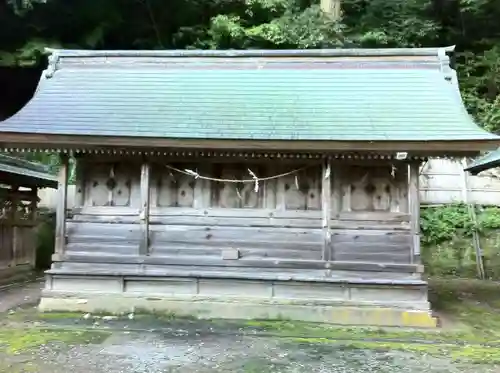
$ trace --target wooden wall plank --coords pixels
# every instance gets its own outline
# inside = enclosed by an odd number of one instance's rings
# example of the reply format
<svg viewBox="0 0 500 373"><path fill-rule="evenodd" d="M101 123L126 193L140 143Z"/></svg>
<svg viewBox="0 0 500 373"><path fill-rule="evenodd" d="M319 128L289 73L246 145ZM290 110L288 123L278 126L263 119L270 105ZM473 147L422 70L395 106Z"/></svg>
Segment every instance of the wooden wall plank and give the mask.
<svg viewBox="0 0 500 373"><path fill-rule="evenodd" d="M383 263L395 261L402 263L409 262L410 215L399 207L399 200L390 199L395 195L391 183L399 182L402 173L391 176L389 164L377 166L384 172L372 174L383 179L372 194L368 210L347 208L342 210L342 186L349 182L350 166L336 162L326 179L329 160L321 167L314 165L299 172L296 181L295 175L261 183L257 194L252 183L245 184L212 182L186 175L185 181L178 183L184 175L169 170L162 165L142 166L136 177L128 170L128 179L136 178L137 202L100 205L87 205L75 211L72 221L67 250L97 256L101 253L123 255L137 255L159 257L213 258L229 262L254 259L346 261ZM249 177L247 167L261 178L301 167L283 166L276 163L261 164L242 163L237 167L232 162L222 164L212 163L209 170L206 165L181 163L179 169L190 168L203 175L234 180ZM378 194L392 194L377 205ZM239 254L230 258L225 253L233 250ZM356 167L370 169L368 164ZM237 184L239 193L233 193ZM116 175L124 173L117 170Z"/></svg>
<svg viewBox="0 0 500 373"><path fill-rule="evenodd" d="M291 269L297 269L301 270L310 269L366 271L371 272L375 275L388 272L404 273L421 273L422 269L421 265L392 263L388 263L382 266L378 263L368 262L325 262L322 260L256 259L224 260L220 258L216 258L165 256L130 256L116 255L96 256L76 254L67 255L67 261L89 263L127 264L187 266L201 267L208 266L213 266L230 268L232 267L247 268L251 267L256 268Z"/></svg>

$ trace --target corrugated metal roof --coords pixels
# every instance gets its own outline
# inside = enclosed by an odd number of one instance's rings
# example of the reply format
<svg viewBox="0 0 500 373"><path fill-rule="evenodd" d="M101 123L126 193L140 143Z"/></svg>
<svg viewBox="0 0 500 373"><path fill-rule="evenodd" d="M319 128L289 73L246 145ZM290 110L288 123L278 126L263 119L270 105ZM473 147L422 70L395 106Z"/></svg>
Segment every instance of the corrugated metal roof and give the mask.
<svg viewBox="0 0 500 373"><path fill-rule="evenodd" d="M84 135L189 139L380 141L414 141L491 140L500 138L479 128L467 113L459 95L455 74L443 49L373 50L263 51L53 51L50 67L43 76L35 96L20 112L0 124L0 132L70 135Z"/></svg>
<svg viewBox="0 0 500 373"><path fill-rule="evenodd" d="M484 156L477 159L470 164L465 170L470 172L474 175L486 170L500 166L500 148L496 150L489 153Z"/></svg>

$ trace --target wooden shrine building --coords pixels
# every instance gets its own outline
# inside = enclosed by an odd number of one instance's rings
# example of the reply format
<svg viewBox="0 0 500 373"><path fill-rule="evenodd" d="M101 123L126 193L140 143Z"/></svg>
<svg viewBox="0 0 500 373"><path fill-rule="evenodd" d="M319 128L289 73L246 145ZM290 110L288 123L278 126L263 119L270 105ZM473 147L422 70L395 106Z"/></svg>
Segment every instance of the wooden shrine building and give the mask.
<svg viewBox="0 0 500 373"><path fill-rule="evenodd" d="M125 312L139 308L161 310L207 318L283 318L351 324L434 326L419 256L419 166L429 157L467 157L500 146L500 138L479 128L468 115L460 97L455 71L449 65L448 49L185 51L94 51L52 50L48 67L32 100L18 113L0 124L0 146L7 148L59 151L65 165L60 174L60 197L56 248L40 306L44 310L64 310ZM76 208L66 212L68 156L77 159Z"/></svg>
<svg viewBox="0 0 500 373"><path fill-rule="evenodd" d="M38 192L38 188L57 188L57 179L49 173L46 167L22 159L0 154L0 281L34 269L36 262L36 236Z"/></svg>

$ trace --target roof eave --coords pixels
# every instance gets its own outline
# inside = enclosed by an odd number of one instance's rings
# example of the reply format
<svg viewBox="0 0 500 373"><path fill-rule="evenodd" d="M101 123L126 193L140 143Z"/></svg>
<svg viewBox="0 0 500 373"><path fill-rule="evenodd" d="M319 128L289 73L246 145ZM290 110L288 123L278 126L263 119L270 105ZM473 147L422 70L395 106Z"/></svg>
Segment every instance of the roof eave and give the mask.
<svg viewBox="0 0 500 373"><path fill-rule="evenodd" d="M25 133L3 133L1 138L0 147L8 150L23 149L77 149L98 147L103 148L157 148L204 149L216 149L223 150L240 149L260 151L282 151L286 150L299 151L308 151L313 150L323 152L362 151L389 151L416 152L423 154L448 154L459 153L471 156L475 156L484 151L493 150L500 146L500 137L463 140L397 140L362 141L342 140L276 140L236 139L197 139L146 137L122 137L79 135L33 134Z"/></svg>

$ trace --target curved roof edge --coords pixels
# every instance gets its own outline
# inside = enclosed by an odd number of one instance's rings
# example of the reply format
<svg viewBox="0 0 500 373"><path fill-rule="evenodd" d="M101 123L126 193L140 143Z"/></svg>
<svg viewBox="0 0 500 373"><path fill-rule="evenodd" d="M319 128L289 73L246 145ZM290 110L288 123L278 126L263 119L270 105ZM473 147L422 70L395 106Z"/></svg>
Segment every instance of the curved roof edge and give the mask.
<svg viewBox="0 0 500 373"><path fill-rule="evenodd" d="M500 147L497 150L489 152L489 153L473 161L465 170L469 172L474 175L476 175L482 172L490 169L495 168L500 166Z"/></svg>
<svg viewBox="0 0 500 373"><path fill-rule="evenodd" d="M0 172L16 175L26 179L33 179L37 185L41 187L57 188L58 183L57 178L49 173L48 167L44 166L44 165L28 161L27 160L2 154L0 154Z"/></svg>

